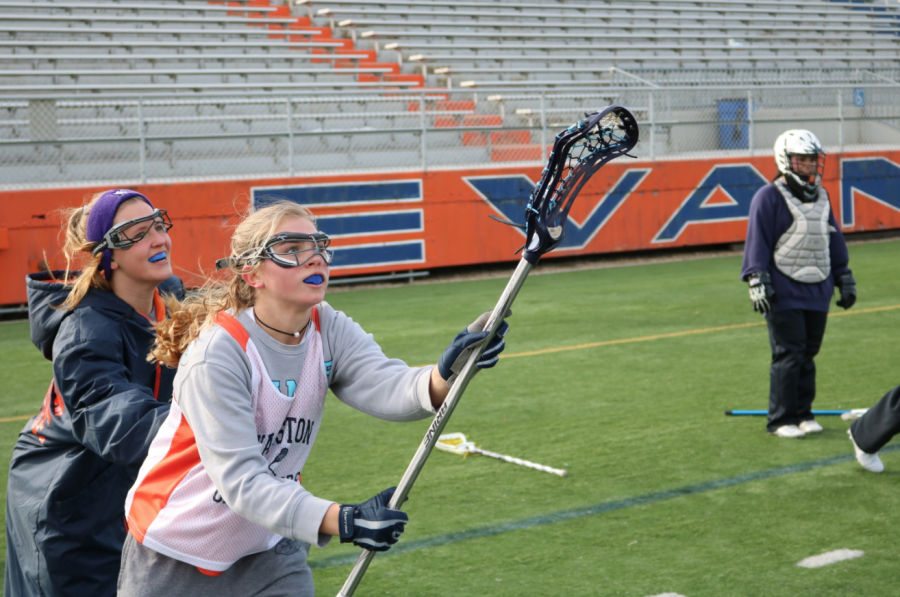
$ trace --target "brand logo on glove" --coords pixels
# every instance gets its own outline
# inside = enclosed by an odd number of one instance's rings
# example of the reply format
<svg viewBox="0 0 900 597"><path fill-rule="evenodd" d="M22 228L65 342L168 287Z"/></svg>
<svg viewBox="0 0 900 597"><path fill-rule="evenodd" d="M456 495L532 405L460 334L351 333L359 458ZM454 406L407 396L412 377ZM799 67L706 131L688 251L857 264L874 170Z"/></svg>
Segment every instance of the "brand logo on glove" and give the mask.
<svg viewBox="0 0 900 597"><path fill-rule="evenodd" d="M342 529L342 534L348 537L351 533L349 522L352 520L352 515L353 507L346 507L341 509L340 514Z"/></svg>

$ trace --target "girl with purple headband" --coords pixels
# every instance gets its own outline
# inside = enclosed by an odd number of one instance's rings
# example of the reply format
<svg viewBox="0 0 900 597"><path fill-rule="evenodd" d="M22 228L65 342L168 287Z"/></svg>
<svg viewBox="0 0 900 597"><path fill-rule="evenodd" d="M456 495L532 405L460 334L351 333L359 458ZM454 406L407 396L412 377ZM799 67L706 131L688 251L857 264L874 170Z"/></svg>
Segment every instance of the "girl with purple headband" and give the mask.
<svg viewBox="0 0 900 597"><path fill-rule="evenodd" d="M30 420L20 434L10 464L6 515L7 549L4 593L8 596L114 596L125 534L124 501L157 431L169 411L174 371L146 361L157 334L153 325L167 317L161 292L184 296L181 281L172 275L170 222L164 210L155 209L149 199L136 191L119 189L96 195L85 206L69 210L64 228L67 271L33 273L26 278L32 341L53 364L54 376L39 414ZM74 260L83 262L81 272L70 271Z"/></svg>

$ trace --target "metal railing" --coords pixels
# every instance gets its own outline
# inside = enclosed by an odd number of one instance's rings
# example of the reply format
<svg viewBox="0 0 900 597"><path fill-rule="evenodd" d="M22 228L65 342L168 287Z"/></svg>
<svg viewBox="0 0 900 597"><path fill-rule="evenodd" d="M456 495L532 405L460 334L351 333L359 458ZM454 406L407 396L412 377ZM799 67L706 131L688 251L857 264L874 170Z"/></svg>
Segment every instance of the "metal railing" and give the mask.
<svg viewBox="0 0 900 597"><path fill-rule="evenodd" d="M417 170L542 164L555 134L585 114L615 103L631 108L642 126L642 139L635 152L638 157L649 160L753 155L770 151L776 137L787 128L811 129L831 151L878 147L900 148L900 84L875 77L871 83L848 85L757 85L726 89L720 86L633 86L532 91L527 88L492 90L425 90L386 92L335 92L323 95L204 95L0 97L0 187L11 188L89 184L118 184L220 178L295 176L357 171Z"/></svg>

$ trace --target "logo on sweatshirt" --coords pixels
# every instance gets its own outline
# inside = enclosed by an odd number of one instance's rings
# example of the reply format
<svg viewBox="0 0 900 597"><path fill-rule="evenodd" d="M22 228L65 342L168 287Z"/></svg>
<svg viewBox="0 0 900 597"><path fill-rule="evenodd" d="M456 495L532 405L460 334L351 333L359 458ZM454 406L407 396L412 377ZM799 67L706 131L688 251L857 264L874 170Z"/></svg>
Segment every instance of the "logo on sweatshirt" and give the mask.
<svg viewBox="0 0 900 597"><path fill-rule="evenodd" d="M258 442L263 445L262 454L266 456L273 446L280 446L284 444L310 444L315 422L301 417L286 417L278 432L274 433L258 435Z"/></svg>

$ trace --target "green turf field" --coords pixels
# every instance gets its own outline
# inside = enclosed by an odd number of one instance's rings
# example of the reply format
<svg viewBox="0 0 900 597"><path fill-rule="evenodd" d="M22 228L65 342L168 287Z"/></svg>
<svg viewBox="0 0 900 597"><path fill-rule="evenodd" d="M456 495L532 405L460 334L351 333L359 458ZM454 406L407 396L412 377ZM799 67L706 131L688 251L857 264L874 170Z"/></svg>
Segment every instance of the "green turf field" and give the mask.
<svg viewBox="0 0 900 597"><path fill-rule="evenodd" d="M767 436L764 418L724 417L725 409L763 409L767 406L769 350L766 330L761 318L750 307L745 284L738 282L739 256L692 261L530 276L514 307L506 355L495 370L481 373L472 383L446 430L466 433L482 447L570 471L566 479L478 456L432 455L406 504L411 521L398 549L375 558L357 595L626 595L637 597L673 593L688 596L895 595L898 552L892 530L900 500L900 455L886 450L884 475L867 474L853 459L845 422L836 417L819 418L826 432L800 441ZM861 297L853 309L830 319L819 363L817 409L868 408L899 381L894 341L900 325L900 309L866 310L900 305L900 279L896 276L900 241L851 246L851 261ZM494 306L506 279L339 292L328 299L372 332L387 354L417 365L434 362L451 337L479 313ZM397 483L429 423L397 424L370 419L332 399L302 480L312 493L340 502L357 502ZM27 323L0 324L0 355L8 376L0 391L0 418L36 412L50 378L50 366L28 342ZM359 549L334 544L310 554L319 595L336 595ZM840 548L864 550L865 556L814 570L795 566L801 559ZM0 445L4 468L22 420L0 423ZM552 352L547 349L594 345Z"/></svg>

